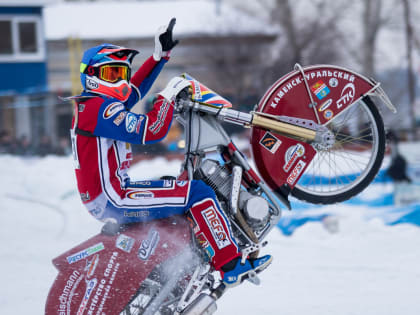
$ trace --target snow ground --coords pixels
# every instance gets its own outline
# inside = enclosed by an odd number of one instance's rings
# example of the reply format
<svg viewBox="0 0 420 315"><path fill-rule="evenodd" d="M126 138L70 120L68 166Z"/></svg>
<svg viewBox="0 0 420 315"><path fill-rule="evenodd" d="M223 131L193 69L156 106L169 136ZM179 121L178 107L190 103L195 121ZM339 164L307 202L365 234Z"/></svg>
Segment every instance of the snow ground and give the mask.
<svg viewBox="0 0 420 315"><path fill-rule="evenodd" d="M308 223L301 227L289 238L274 230L264 251L274 256L274 264L261 274L262 283L258 288L247 282L228 292L218 303L218 314L262 314L303 315L350 314L413 315L420 314L420 229L414 225L402 224L395 226L386 226L380 218L366 219L373 210L366 206L345 204L325 207L325 211L336 215L339 222L339 233L331 234L319 223ZM2 281L0 288L0 314L43 314L45 301L50 286L56 275L51 259L99 231L101 224L93 219L83 207L75 190L75 182L71 159L54 157L27 159L0 155L0 172L2 176L0 184L0 273ZM140 179L155 178L162 175L176 175L181 164L177 161L168 162L162 158L137 164L131 172L133 178ZM377 194L378 188L372 187L372 193Z"/></svg>

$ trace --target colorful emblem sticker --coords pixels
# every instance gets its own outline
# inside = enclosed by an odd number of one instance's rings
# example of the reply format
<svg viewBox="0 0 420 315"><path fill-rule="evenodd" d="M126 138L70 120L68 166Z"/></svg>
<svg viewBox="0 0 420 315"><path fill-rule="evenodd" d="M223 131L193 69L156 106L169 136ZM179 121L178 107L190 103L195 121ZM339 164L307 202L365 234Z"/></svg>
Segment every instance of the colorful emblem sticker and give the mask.
<svg viewBox="0 0 420 315"><path fill-rule="evenodd" d="M134 239L126 235L122 234L120 234L117 239L116 242L116 247L128 253L131 251L135 241Z"/></svg>
<svg viewBox="0 0 420 315"><path fill-rule="evenodd" d="M324 118L328 120L330 120L333 116L334 115L332 111L330 110L326 110L323 115L324 115Z"/></svg>
<svg viewBox="0 0 420 315"><path fill-rule="evenodd" d="M337 87L338 85L338 79L334 78L331 78L329 81L330 88L331 87Z"/></svg>
<svg viewBox="0 0 420 315"><path fill-rule="evenodd" d="M261 137L260 143L262 146L273 154L275 153L280 146L282 142L269 132L266 132L262 138Z"/></svg>
<svg viewBox="0 0 420 315"><path fill-rule="evenodd" d="M215 255L214 249L213 249L207 239L203 233L201 233L196 236L199 243L202 248L203 248L210 259Z"/></svg>
<svg viewBox="0 0 420 315"><path fill-rule="evenodd" d="M330 91L326 84L321 80L319 80L313 85L311 87L312 92L317 96L317 98L321 100L322 99L330 93Z"/></svg>
<svg viewBox="0 0 420 315"><path fill-rule="evenodd" d="M299 143L298 143L294 146L292 146L288 148L285 154L285 164L283 168L285 172L289 172L292 166L294 165L298 158L303 156L305 152L305 149L303 145Z"/></svg>

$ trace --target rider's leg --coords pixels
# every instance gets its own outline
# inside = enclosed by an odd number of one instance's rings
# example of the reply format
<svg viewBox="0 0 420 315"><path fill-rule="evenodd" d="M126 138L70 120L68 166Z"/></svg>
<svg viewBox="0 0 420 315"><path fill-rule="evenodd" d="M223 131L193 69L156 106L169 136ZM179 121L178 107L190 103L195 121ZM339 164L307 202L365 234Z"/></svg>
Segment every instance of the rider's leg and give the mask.
<svg viewBox="0 0 420 315"><path fill-rule="evenodd" d="M209 256L214 267L221 272L224 284L229 287L235 286L241 283L244 279L248 278L251 272L259 272L266 268L272 261L272 257L268 255L255 259L247 259L243 265L241 262L239 249L234 239L228 220L219 205L214 192L211 188L200 181L193 181L191 187L189 204L192 205L190 211L192 217L194 221L194 232L200 244Z"/></svg>

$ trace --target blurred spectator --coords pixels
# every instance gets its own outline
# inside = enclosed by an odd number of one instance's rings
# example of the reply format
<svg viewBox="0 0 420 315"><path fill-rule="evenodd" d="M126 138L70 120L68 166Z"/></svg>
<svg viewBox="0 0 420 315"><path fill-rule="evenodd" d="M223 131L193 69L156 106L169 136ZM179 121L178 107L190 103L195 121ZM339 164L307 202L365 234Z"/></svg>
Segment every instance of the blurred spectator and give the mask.
<svg viewBox="0 0 420 315"><path fill-rule="evenodd" d="M51 138L47 135L43 135L37 149L37 154L43 157L49 154L53 154L54 152L53 146L51 140Z"/></svg>
<svg viewBox="0 0 420 315"><path fill-rule="evenodd" d="M33 147L30 142L28 137L25 135L23 135L19 140L17 143L16 150L15 154L26 156L33 155L34 153Z"/></svg>
<svg viewBox="0 0 420 315"><path fill-rule="evenodd" d="M56 150L55 151L57 155L63 156L70 155L71 153L71 149L69 139L65 137L61 137L59 140L58 146Z"/></svg>
<svg viewBox="0 0 420 315"><path fill-rule="evenodd" d="M406 182L410 183L411 179L407 175L407 162L405 158L399 153L398 144L399 140L397 135L391 130L387 134L390 145L391 151L391 158L392 156L391 164L386 173L396 182Z"/></svg>
<svg viewBox="0 0 420 315"><path fill-rule="evenodd" d="M0 153L5 153L14 154L16 151L16 145L17 147L16 141L14 141L12 137L8 131L4 130L0 132Z"/></svg>

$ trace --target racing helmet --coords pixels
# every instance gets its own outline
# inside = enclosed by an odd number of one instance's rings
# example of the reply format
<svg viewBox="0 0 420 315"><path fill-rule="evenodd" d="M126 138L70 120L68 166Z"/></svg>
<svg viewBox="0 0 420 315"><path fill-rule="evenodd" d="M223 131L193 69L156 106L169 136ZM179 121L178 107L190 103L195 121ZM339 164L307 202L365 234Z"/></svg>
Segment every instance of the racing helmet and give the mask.
<svg viewBox="0 0 420 315"><path fill-rule="evenodd" d="M131 64L134 57L139 51L111 44L101 44L101 45L93 47L85 51L80 66L80 77L83 88L86 91L116 98L121 101L126 101L131 93L130 79L131 75Z"/></svg>

